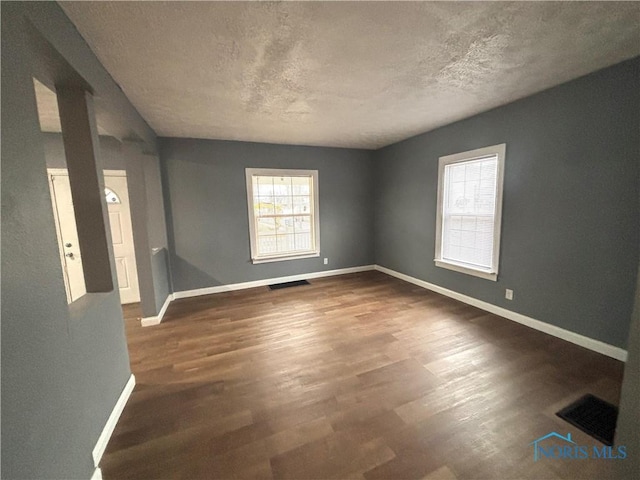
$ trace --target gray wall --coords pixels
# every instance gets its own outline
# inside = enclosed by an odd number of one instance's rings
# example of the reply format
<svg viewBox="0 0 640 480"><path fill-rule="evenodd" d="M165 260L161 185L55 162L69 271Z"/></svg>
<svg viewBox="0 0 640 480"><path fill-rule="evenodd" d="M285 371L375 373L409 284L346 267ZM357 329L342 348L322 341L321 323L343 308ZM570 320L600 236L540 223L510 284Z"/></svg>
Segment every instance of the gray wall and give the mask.
<svg viewBox="0 0 640 480"><path fill-rule="evenodd" d="M162 248L152 254L151 261L151 265L153 277L153 284L156 314L159 313L172 290L169 266L169 254L167 248Z"/></svg>
<svg viewBox="0 0 640 480"><path fill-rule="evenodd" d="M505 106L412 138L375 152L376 178L376 220L375 251L378 264L438 285L613 345L625 347L631 313L640 243L638 194L640 166L640 59L632 60ZM434 261L438 157L500 143L507 143L499 281L494 282L435 267ZM504 300L505 287L514 290L514 301Z"/></svg>
<svg viewBox="0 0 640 480"><path fill-rule="evenodd" d="M167 231L166 226L164 200L162 189L159 158L154 155L145 155L143 159L145 182L149 244L151 251L151 271L153 282L155 315L160 311L168 296L172 292L169 265Z"/></svg>
<svg viewBox="0 0 640 480"><path fill-rule="evenodd" d="M621 393L620 406L615 439L616 445L625 445L627 449L627 458L621 462L617 462L617 479L637 479L640 469L640 418L640 280L636 288L634 310L629 333L628 352L628 358L625 366L624 377Z"/></svg>
<svg viewBox="0 0 640 480"><path fill-rule="evenodd" d="M289 146L253 143L162 138L159 143L165 186L173 290L178 291L326 270L373 264L373 170L369 151L358 150ZM250 260L250 245L247 208L245 167L312 169L319 170L320 257L253 265ZM323 256L329 259L329 265L323 265Z"/></svg>
<svg viewBox="0 0 640 480"><path fill-rule="evenodd" d="M99 136L101 160L104 169L126 170L126 162L122 155L121 143L115 138L108 136ZM43 134L46 163L48 168L67 168L63 142L62 141L62 135L58 133L47 132Z"/></svg>
<svg viewBox="0 0 640 480"><path fill-rule="evenodd" d="M129 363L121 310L117 293L90 294L67 306L47 180L43 136L40 131L32 78L36 67L42 81L64 83L74 76L73 69L90 83L101 97L102 106L109 105L123 128L151 141L148 148L155 148L155 137L86 45L74 27L54 2L2 4L2 106L2 170L1 174L2 216L2 318L1 331L2 353L2 478L90 478L94 469L91 452L104 425L130 375ZM26 23L30 21L41 34L26 35L34 30Z"/></svg>
<svg viewBox="0 0 640 480"><path fill-rule="evenodd" d="M177 290L188 289L314 271L377 263L610 343L625 346L638 261L638 94L638 63L637 59L513 104L406 141L373 154L364 151L172 139L163 140L162 163L169 232L168 242ZM143 139L149 152L156 148L154 135L54 2L11 3L2 4L2 200L2 478L90 478L93 471L92 449L130 373L120 307L116 292L88 295L72 306L67 306L46 176L44 140L39 128L32 78L34 71L45 84L65 83L77 73L95 89L97 113L119 131L118 136ZM507 143L506 185L500 282L494 283L434 268L432 261L437 157L502 141ZM254 266L250 263L244 172L245 167L319 168L322 257ZM620 422L635 418L628 397L638 385L625 379ZM149 243L162 249L151 257L153 269L166 265L167 253L157 232L149 235ZM47 39L36 50L27 21ZM168 277L155 282L153 289L161 294L169 289ZM516 289L513 303L502 299L506 286ZM630 346L630 362L637 362L637 334ZM376 209L375 259L371 239L374 231L373 203ZM371 156L375 159L376 180L372 179ZM322 266L324 255L331 263Z"/></svg>
<svg viewBox="0 0 640 480"><path fill-rule="evenodd" d="M145 180L145 188L147 200L147 217L149 241L152 249L159 249L168 247L165 217L164 199L163 197L159 158L154 155L143 155L143 168Z"/></svg>
<svg viewBox="0 0 640 480"><path fill-rule="evenodd" d="M153 155L145 154L138 143L125 141L123 145L123 155L126 159L129 194L132 207L131 212L136 260L141 298L141 308L143 317L155 317L166 300L169 290L169 273L167 263L162 267L160 259L154 257L156 251L166 249L166 239L165 214L160 179L160 167L158 158Z"/></svg>

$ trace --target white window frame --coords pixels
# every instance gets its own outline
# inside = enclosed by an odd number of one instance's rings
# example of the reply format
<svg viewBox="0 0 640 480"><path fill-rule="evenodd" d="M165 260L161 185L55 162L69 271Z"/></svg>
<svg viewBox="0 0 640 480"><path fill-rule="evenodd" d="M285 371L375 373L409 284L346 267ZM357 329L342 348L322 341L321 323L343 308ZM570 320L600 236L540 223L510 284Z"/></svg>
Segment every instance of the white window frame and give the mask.
<svg viewBox="0 0 640 480"><path fill-rule="evenodd" d="M506 144L496 145L445 156L439 158L437 208L435 252L435 257L434 261L436 266L490 280L497 281L499 268L500 244L504 179L504 167ZM492 266L488 270L477 268L467 264L458 263L443 259L442 252L444 193L444 177L445 167L450 164L474 161L493 156L497 156L496 194L494 216L494 237Z"/></svg>
<svg viewBox="0 0 640 480"><path fill-rule="evenodd" d="M278 169L250 168L245 168L246 176L247 198L251 254L251 259L254 264L307 258L320 257L319 201L318 170ZM314 248L311 250L300 253L290 254L291 253L283 254L279 253L259 256L258 251L256 225L256 219L254 209L253 180L253 176L311 177L312 181L312 191L310 196L312 221L312 234L311 236Z"/></svg>

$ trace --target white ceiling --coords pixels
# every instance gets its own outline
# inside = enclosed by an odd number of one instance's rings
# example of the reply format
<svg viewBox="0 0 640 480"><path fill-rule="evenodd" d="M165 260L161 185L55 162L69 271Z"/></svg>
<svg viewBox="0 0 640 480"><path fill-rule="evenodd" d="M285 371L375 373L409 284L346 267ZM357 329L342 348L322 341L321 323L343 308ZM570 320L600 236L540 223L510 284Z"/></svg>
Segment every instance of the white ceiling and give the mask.
<svg viewBox="0 0 640 480"><path fill-rule="evenodd" d="M162 136L204 138L375 149L515 100L640 54L640 2L303 2L60 2L62 7L103 64L156 133Z"/></svg>

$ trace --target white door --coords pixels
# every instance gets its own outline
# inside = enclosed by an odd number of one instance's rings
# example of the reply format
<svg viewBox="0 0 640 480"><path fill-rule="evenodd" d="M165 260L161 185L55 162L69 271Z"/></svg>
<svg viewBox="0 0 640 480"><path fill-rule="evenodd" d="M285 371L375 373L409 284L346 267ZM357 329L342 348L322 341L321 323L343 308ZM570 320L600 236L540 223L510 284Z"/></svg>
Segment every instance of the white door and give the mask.
<svg viewBox="0 0 640 480"><path fill-rule="evenodd" d="M78 237L69 180L68 175L50 175L50 187L59 247L68 302L70 303L78 299L86 293L86 289L83 271L81 255L78 242Z"/></svg>
<svg viewBox="0 0 640 480"><path fill-rule="evenodd" d="M108 208L118 284L122 304L140 302L140 295L135 257L131 218L126 175L108 171L104 171L105 191Z"/></svg>
<svg viewBox="0 0 640 480"><path fill-rule="evenodd" d="M135 258L129 200L125 173L121 171L105 171L105 194L108 207L117 278L122 304L140 302L140 297ZM72 302L86 293L80 250L78 246L78 239L68 174L63 170L50 170L50 182L52 199L68 301Z"/></svg>

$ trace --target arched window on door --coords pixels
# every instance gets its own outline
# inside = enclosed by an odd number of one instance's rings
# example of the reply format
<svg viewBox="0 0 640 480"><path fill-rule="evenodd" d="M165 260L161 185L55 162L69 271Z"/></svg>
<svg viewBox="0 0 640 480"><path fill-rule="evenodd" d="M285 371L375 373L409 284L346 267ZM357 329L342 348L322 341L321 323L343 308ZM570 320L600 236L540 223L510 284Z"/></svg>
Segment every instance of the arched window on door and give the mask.
<svg viewBox="0 0 640 480"><path fill-rule="evenodd" d="M121 202L120 198L119 197L114 191L107 187L105 187L104 192L105 190L105 195L107 204L120 204Z"/></svg>

